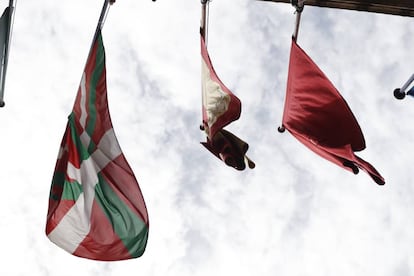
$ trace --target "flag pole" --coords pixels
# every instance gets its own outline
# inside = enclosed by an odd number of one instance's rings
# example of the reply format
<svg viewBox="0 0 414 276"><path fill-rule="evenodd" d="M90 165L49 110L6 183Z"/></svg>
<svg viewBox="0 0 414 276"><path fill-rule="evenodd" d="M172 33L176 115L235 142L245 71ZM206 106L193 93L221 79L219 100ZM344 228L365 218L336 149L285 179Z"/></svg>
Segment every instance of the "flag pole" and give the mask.
<svg viewBox="0 0 414 276"><path fill-rule="evenodd" d="M406 92L406 90L409 86L414 80L414 73L406 82L401 88L402 91Z"/></svg>
<svg viewBox="0 0 414 276"><path fill-rule="evenodd" d="M208 5L210 0L201 0L202 8L201 6L201 11L200 30L200 34L207 48L207 41L206 41L208 33L207 22ZM203 123L199 125L200 130L204 131L205 130L204 125L204 123Z"/></svg>
<svg viewBox="0 0 414 276"><path fill-rule="evenodd" d="M200 33L204 40L206 45L207 45L208 28L207 23L208 23L207 21L208 7L210 0L201 0L202 8L202 12L200 26Z"/></svg>
<svg viewBox="0 0 414 276"><path fill-rule="evenodd" d="M9 16L8 20L9 24L8 28L7 33L5 36L5 45L4 56L2 64L1 63L2 69L1 84L0 103L0 107L4 107L5 105L4 98L5 82L7 69L9 53L10 49L10 45L12 30L14 21L14 17L15 7L16 6L15 1L18 1L16 0L9 0Z"/></svg>
<svg viewBox="0 0 414 276"><path fill-rule="evenodd" d="M394 97L399 100L404 99L407 93L406 91L408 87L409 87L412 82L414 82L414 73L406 82L401 88L396 88L394 91Z"/></svg>
<svg viewBox="0 0 414 276"><path fill-rule="evenodd" d="M96 30L94 36L93 41L95 41L96 37L103 27L109 10L110 4L111 6L114 2L115 4L115 0L104 0L104 4L102 8L100 16L98 22Z"/></svg>
<svg viewBox="0 0 414 276"><path fill-rule="evenodd" d="M296 16L295 29L293 35L294 42L295 41L297 41L297 37L298 37L300 23L301 19L301 15L304 8L304 4L305 0L291 0L292 5L295 7L296 11Z"/></svg>
<svg viewBox="0 0 414 276"><path fill-rule="evenodd" d="M87 60L88 60L93 48L93 46L97 37L99 33L102 29L106 19L106 17L108 13L110 5L112 5L117 0L104 0L104 2L99 18L97 25L92 41L89 51Z"/></svg>

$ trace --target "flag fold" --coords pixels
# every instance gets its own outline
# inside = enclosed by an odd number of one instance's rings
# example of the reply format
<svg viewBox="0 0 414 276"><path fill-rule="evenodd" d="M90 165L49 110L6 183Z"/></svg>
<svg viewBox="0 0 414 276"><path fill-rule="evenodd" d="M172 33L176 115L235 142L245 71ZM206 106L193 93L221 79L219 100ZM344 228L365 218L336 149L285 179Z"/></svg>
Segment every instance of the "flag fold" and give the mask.
<svg viewBox="0 0 414 276"><path fill-rule="evenodd" d="M207 134L207 141L200 143L229 166L239 170L244 170L247 162L249 168L254 168L255 164L245 155L248 149L248 144L230 132L223 128L240 117L241 111L241 102L222 82L217 75L214 69L209 56L203 36L201 36L202 71L202 112L203 124L201 128Z"/></svg>
<svg viewBox="0 0 414 276"><path fill-rule="evenodd" d="M250 169L255 167L255 163L249 159L246 155L246 153L249 147L247 143L225 129L221 129L215 135L211 141L207 136L207 141L200 143L218 158L222 160L225 164L238 170L244 170L246 167L246 162Z"/></svg>
<svg viewBox="0 0 414 276"><path fill-rule="evenodd" d="M356 156L354 152L365 149L365 142L363 134L359 125L348 105L341 95L325 75L305 52L292 40L285 104L283 118L283 125L293 136L310 149L322 157L356 174L361 169L368 173L375 182L380 185L385 184L384 179L373 166L364 160Z"/></svg>
<svg viewBox="0 0 414 276"><path fill-rule="evenodd" d="M46 234L52 242L72 254L80 257L97 260L110 261L137 258L143 254L147 243L149 226L148 215L143 196L133 172L126 160L115 135L108 108L106 80L105 53L101 33L98 31L90 51L78 91L73 109L68 118L67 126L62 141L56 164L51 186L46 226Z"/></svg>

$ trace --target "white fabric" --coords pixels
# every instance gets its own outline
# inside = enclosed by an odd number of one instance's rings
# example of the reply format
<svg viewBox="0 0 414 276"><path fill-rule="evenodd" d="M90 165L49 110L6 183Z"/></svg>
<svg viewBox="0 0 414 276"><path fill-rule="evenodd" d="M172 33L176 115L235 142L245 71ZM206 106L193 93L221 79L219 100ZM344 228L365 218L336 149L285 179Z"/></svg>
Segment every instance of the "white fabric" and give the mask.
<svg viewBox="0 0 414 276"><path fill-rule="evenodd" d="M211 79L211 73L204 59L202 59L202 85L203 105L205 109L208 119L207 123L209 128L216 122L218 118L227 111L229 106L230 100L230 95L226 94L221 88L220 84Z"/></svg>

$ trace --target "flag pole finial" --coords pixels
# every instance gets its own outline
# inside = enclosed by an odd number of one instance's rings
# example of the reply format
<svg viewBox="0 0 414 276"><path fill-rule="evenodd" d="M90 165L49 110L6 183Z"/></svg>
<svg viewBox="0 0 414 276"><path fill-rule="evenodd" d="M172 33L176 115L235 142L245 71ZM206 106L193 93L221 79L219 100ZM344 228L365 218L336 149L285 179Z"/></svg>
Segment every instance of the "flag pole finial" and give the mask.
<svg viewBox="0 0 414 276"><path fill-rule="evenodd" d="M393 93L395 98L399 100L400 100L404 99L406 95L404 91L403 92L400 88L396 88Z"/></svg>
<svg viewBox="0 0 414 276"><path fill-rule="evenodd" d="M409 92L405 92L414 81L414 73L406 82L401 88L396 88L393 93L395 98L400 100L404 99L407 94L412 95L412 89L409 90Z"/></svg>

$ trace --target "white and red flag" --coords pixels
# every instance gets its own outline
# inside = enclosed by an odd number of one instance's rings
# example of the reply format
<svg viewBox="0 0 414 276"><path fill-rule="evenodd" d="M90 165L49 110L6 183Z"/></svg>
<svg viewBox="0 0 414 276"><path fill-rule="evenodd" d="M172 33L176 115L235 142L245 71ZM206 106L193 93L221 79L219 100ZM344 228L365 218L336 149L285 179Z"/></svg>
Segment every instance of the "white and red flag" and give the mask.
<svg viewBox="0 0 414 276"><path fill-rule="evenodd" d="M202 113L203 123L202 128L206 133L207 137L207 141L202 143L208 150L228 165L238 170L244 170L247 163L250 168L254 168L255 164L245 155L248 149L248 144L230 132L223 128L240 117L241 111L241 102L222 82L217 75L212 65L203 36L201 35L202 75Z"/></svg>

